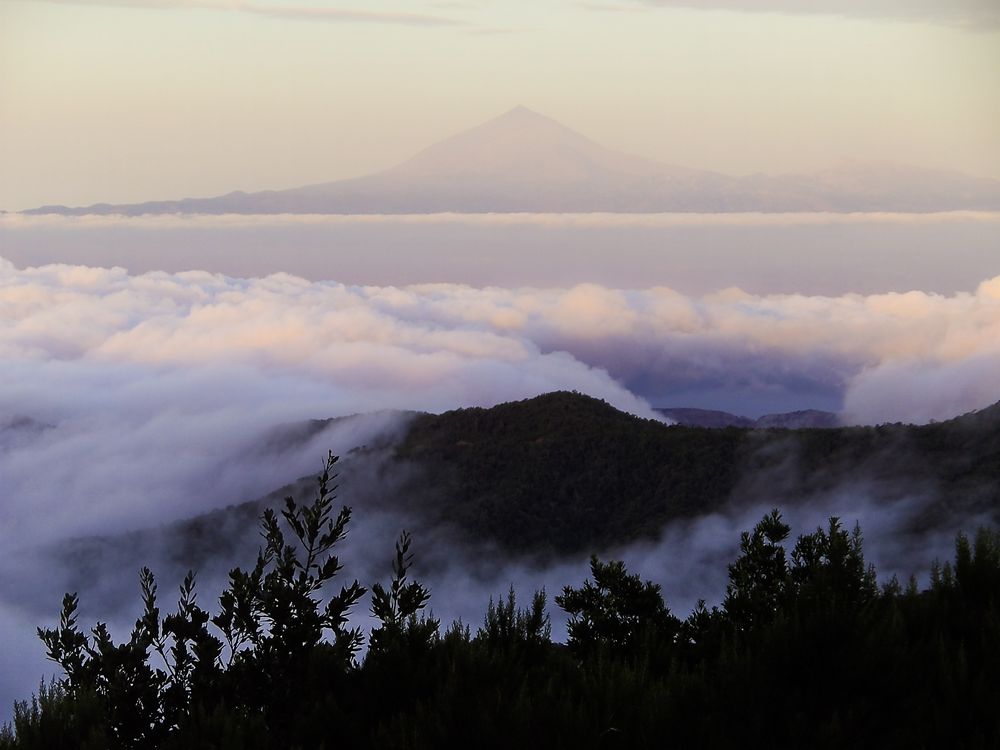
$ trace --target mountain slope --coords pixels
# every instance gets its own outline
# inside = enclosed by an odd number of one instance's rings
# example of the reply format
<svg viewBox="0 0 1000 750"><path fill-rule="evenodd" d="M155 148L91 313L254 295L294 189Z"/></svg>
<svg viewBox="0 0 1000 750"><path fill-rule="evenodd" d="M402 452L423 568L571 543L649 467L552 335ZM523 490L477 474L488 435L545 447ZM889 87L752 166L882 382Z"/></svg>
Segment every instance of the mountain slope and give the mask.
<svg viewBox="0 0 1000 750"><path fill-rule="evenodd" d="M713 428L732 427L764 429L771 428L787 428L791 429L812 428L829 428L838 426L838 418L836 413L811 409L782 413L766 414L755 420L723 411L683 407L677 408L665 407L654 410L676 423L683 426Z"/></svg>
<svg viewBox="0 0 1000 750"><path fill-rule="evenodd" d="M824 514L836 514L843 503L892 518L894 533L917 540L922 535L1000 521L1000 405L938 424L814 429L713 429L672 426L619 412L604 402L574 393L555 393L489 408L462 409L438 415L412 415L408 432L395 443L357 449L344 460L341 486L358 513L373 518L400 517L418 539L444 540L478 549L495 546L508 555L538 558L606 551L637 540L655 540L668 523L730 510L779 507L789 510L808 505ZM197 565L241 539L255 545L255 516L287 494L305 497L313 490L313 478L304 478L261 499L166 527L111 539L90 539L63 546L58 554L83 571L155 545L170 550L178 565Z"/></svg>
<svg viewBox="0 0 1000 750"><path fill-rule="evenodd" d="M551 394L524 402L417 418L397 450L397 457L424 466L438 490L422 510L437 523L452 523L472 538L489 538L514 551L563 553L603 549L641 538L653 538L672 520L701 516L732 506L760 505L789 507L807 503L841 502L844 493L857 493L859 504L890 505L918 496L920 508L908 522L924 527L967 515L1000 513L1000 408L928 426L890 425L866 428L784 429L708 429L666 425L621 414L606 404L575 394Z"/></svg>
<svg viewBox="0 0 1000 750"><path fill-rule="evenodd" d="M1000 210L1000 181L974 178L954 173L889 165L849 165L811 175L731 177L708 171L671 166L613 151L546 117L519 106L501 116L427 148L404 163L377 174L284 190L247 193L239 191L216 197L74 208L47 205L24 213L94 214L231 213L352 214L458 212L639 212L816 211L938 211L960 209Z"/></svg>

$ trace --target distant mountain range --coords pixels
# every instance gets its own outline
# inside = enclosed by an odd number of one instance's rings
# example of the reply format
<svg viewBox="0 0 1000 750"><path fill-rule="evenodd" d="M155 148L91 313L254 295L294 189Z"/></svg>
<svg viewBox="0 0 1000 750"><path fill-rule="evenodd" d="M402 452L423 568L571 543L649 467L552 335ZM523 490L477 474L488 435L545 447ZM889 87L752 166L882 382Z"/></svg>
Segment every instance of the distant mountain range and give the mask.
<svg viewBox="0 0 1000 750"><path fill-rule="evenodd" d="M572 212L856 212L871 211L926 212L953 210L1000 210L1000 180L971 177L957 173L889 164L851 164L810 174L731 176L713 172L668 165L610 150L545 116L519 106L501 116L427 148L401 165L372 175L289 189L247 193L239 191L216 197L158 201L133 204L98 204L85 207L43 206L23 213L80 215L91 214L367 214L523 212L559 213Z"/></svg>
<svg viewBox="0 0 1000 750"><path fill-rule="evenodd" d="M39 437L53 426L25 416L15 415L8 417L0 417L0 451L9 450Z"/></svg>
<svg viewBox="0 0 1000 750"><path fill-rule="evenodd" d="M655 410L679 425L695 427L716 428L735 427L753 429L781 428L786 429L819 428L833 428L840 425L838 416L832 412L816 410L801 410L784 413L767 414L756 419L752 419L722 411L683 407L677 408L659 408Z"/></svg>

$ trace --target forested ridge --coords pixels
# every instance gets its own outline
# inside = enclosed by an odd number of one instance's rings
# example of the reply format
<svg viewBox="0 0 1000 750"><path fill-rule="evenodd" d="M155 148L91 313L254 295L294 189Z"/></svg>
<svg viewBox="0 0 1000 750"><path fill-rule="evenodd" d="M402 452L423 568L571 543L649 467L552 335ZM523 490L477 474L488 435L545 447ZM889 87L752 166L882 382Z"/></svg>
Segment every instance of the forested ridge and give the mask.
<svg viewBox="0 0 1000 750"><path fill-rule="evenodd" d="M641 538L654 539L668 522L716 511L735 501L790 505L836 487L864 481L876 501L891 501L914 491L936 497L918 523L928 528L950 515L996 515L1000 510L1000 405L945 422L921 426L897 424L826 429L710 429L668 425L622 413L604 402L577 393L557 392L520 402L415 417L395 451L396 457L425 469L409 496L430 519L454 525L469 538L494 540L511 552L565 554L607 549Z"/></svg>
<svg viewBox="0 0 1000 750"><path fill-rule="evenodd" d="M656 540L668 523L729 509L779 506L788 510L808 501L823 508L828 492L865 493L876 508L916 495L922 500L901 531L916 540L927 530L961 528L967 518L1000 525L1000 404L944 422L920 426L900 424L824 429L712 429L669 425L620 412L604 402L578 393L559 392L488 408L459 409L438 415L408 413L399 435L354 449L344 464L345 485L359 509L406 513L407 523L416 533L447 535L456 544L496 546L505 556L545 560L573 554L609 553L634 540ZM253 536L256 516L289 494L301 500L311 493L311 479L303 478L254 501L219 509L170 525L111 536L83 538L62 544L50 552L80 575L66 585L85 587L87 580L153 546L164 549L178 566L207 565L216 554L235 556ZM269 441L287 451L318 435L335 420L317 420L281 428Z"/></svg>
<svg viewBox="0 0 1000 750"><path fill-rule="evenodd" d="M742 535L723 600L680 619L669 610L669 594L615 560L591 559L591 576L580 588L564 587L553 602L571 616L566 644L551 641L547 593L497 592L480 623L441 623L425 613L428 603L450 592L431 591L411 577L412 539L405 531L387 553L386 580L371 582L369 605L373 628L367 638L348 621L367 591L358 581L344 583L337 553L350 527L351 510L334 505L335 457L329 457L309 504L287 497L279 512L268 508L261 517L262 548L252 569L234 568L217 605L198 603L193 572L183 582L176 610L164 614L152 571L139 574L143 609L129 638L118 643L100 622L91 629L77 623L77 597L67 593L59 624L38 634L66 676L17 707L13 726L0 732L0 748L316 748L545 747L996 748L1000 737L1000 533L986 529L957 538L953 560L933 566L928 587L912 581L882 580L865 560L861 528L845 528L837 518L792 542L780 512L775 509Z"/></svg>
<svg viewBox="0 0 1000 750"><path fill-rule="evenodd" d="M951 517L983 516L1000 522L1000 404L944 422L919 426L902 424L814 429L713 429L671 425L626 414L597 399L576 393L557 392L489 408L458 409L438 415L409 413L401 437L358 448L351 455L376 458L382 476L404 468L408 479L388 493L379 489L369 500L386 508L405 508L418 526L451 528L459 540L496 542L506 553L541 557L610 550L637 539L654 539L671 520L696 517L734 504L754 502L789 507L828 490L863 483L876 502L889 502L915 492L934 497L915 523L928 529ZM232 538L212 536L224 517L239 524L250 525L260 510L289 493L297 497L309 490L309 480L300 480L260 499L177 524L169 533L192 552L207 538L226 548ZM274 439L304 441L333 421L318 420L283 429ZM93 545L84 540L79 547L84 558Z"/></svg>

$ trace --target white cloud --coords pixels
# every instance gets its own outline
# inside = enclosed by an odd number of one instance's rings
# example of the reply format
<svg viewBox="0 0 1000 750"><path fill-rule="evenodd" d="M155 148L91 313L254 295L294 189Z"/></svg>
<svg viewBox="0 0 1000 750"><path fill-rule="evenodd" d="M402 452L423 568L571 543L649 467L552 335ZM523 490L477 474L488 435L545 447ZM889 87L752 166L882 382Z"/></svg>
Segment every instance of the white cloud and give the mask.
<svg viewBox="0 0 1000 750"><path fill-rule="evenodd" d="M421 296L413 291L310 283L284 274L248 281L201 273L128 275L124 270L55 265L21 271L0 260L0 360L0 420L21 414L55 427L28 445L0 454L0 474L4 474L3 537L27 539L71 527L78 532L102 528L112 519L120 526L140 524L250 497L286 480L290 468L281 461L254 467L242 481L220 482L212 473L249 447L269 426L289 421L387 409L438 410L522 398L557 389L575 389L597 395L626 410L650 416L649 406L603 372L561 351L543 352L526 337L491 331L487 324L434 321L434 309L447 305L447 297L426 297L426 314L411 309ZM215 497L204 498L198 487L221 488Z"/></svg>
<svg viewBox="0 0 1000 750"><path fill-rule="evenodd" d="M976 291L948 296L922 293L837 296L756 295L734 290L692 298L663 287L628 291L589 284L566 288L480 288L448 284L401 287L349 286L279 274L259 279L239 279L201 272L129 274L124 269L58 265L21 269L0 260L0 419L22 414L57 428L0 453L0 472L4 477L4 533L18 539L105 527L111 520L126 527L246 498L288 478L287 464L262 462L223 481L212 474L253 445L268 427L283 422L384 409L439 410L522 398L557 389L574 389L603 398L621 409L651 417L647 398L664 405L699 389L763 394L804 392L844 398L847 418L860 422L941 419L1000 399L996 377L1000 356L1000 277L982 283ZM198 490L215 487L208 501Z"/></svg>
<svg viewBox="0 0 1000 750"><path fill-rule="evenodd" d="M948 296L921 292L839 296L753 295L733 289L701 297L684 296L666 287L626 291L587 283L567 288L481 288L452 284L379 287L308 281L283 273L249 281L201 272L129 274L124 270L55 265L19 270L7 262L0 269L0 304L9 323L0 333L0 354L24 380L6 378L1 396L8 411L17 403L10 396L45 380L27 376L31 371L68 373L66 388L72 388L75 371L97 380L105 370L163 375L241 372L252 378L290 378L325 390L332 404L355 411L373 408L439 409L505 400L559 388L574 388L596 394L627 410L649 414L641 397L667 397L711 384L724 388L798 388L848 396L848 413L857 420L940 418L944 409L980 406L996 397L989 381L947 399L917 398L911 410L905 388L894 394L892 409L864 407L872 398L857 395L880 382L878 373L950 372L995 353L1000 341L1000 277L981 284L976 291ZM52 403L52 396L39 389L34 398Z"/></svg>
<svg viewBox="0 0 1000 750"><path fill-rule="evenodd" d="M87 5L127 8L164 10L208 10L238 12L283 19L359 24L382 24L416 26L465 26L463 21L440 15L411 12L346 9L323 4L303 5L292 5L281 3L261 3L244 0L30 0L28 1L83 6Z"/></svg>
<svg viewBox="0 0 1000 750"><path fill-rule="evenodd" d="M747 12L767 12L797 14L814 14L851 17L913 21L949 24L971 29L986 27L994 29L1000 25L1000 8L994 0L951 0L944 2L937 0L832 0L637 0L642 5L660 7L674 7L705 10L725 10Z"/></svg>

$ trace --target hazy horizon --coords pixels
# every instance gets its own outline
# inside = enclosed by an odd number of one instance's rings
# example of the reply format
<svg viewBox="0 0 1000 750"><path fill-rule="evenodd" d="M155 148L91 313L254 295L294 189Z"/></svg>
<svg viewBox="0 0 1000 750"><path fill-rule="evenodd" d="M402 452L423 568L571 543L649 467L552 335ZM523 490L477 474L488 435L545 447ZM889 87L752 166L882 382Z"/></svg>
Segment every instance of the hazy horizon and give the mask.
<svg viewBox="0 0 1000 750"><path fill-rule="evenodd" d="M1000 272L1000 212L948 212L936 214L576 214L276 215L42 216L0 215L0 256L20 267L60 263L104 267L120 266L132 273L202 271L247 278L284 272L310 280L362 285L409 285L445 282L480 287L560 287L592 282L622 288L670 287L683 294L700 295L735 287L754 294L840 295L919 291L946 295L969 290Z"/></svg>
<svg viewBox="0 0 1000 750"><path fill-rule="evenodd" d="M511 2L503 5L381 2L352 7L326 0L311 5L193 2L177 0L11 0L0 7L0 163L0 209L21 210L45 204L123 203L293 187L368 174L396 165L427 146L522 104L564 123L610 148L668 163L738 175L810 171L846 160L916 164L1000 179L1000 100L1000 29L990 5L970 0L943 8L918 0L847 3L650 2L615 0L601 4Z"/></svg>

